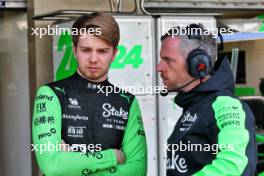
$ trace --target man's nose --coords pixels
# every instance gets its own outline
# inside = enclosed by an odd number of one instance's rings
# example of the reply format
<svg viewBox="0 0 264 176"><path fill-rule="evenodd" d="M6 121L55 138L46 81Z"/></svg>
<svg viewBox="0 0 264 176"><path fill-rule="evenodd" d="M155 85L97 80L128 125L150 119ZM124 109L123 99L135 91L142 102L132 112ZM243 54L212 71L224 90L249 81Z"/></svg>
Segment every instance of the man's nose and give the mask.
<svg viewBox="0 0 264 176"><path fill-rule="evenodd" d="M96 52L92 52L89 58L89 61L92 62L97 62L98 60L98 58L96 57L98 57Z"/></svg>

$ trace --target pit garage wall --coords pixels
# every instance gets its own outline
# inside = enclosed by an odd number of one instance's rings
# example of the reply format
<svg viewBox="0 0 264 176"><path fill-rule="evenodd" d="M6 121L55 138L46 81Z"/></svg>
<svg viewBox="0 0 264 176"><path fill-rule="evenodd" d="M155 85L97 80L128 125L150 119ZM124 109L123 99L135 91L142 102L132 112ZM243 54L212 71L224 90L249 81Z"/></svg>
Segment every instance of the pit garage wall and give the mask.
<svg viewBox="0 0 264 176"><path fill-rule="evenodd" d="M263 69L264 63L264 49L263 51L264 45L264 40L253 40L249 41L245 41L237 42L225 43L224 46L225 51L232 51L232 48L239 48L239 50L244 51L245 51L246 55L245 57L246 61L246 84L238 84L235 86L242 87L254 87L256 91L256 94L260 95L259 87L260 79L260 78L264 78L264 67Z"/></svg>
<svg viewBox="0 0 264 176"><path fill-rule="evenodd" d="M30 130L30 119L29 96L28 62L27 25L27 14L24 12L11 11L7 12L0 12L0 45L1 43L0 52L0 113L1 111L0 120L0 176L14 176L18 175L23 176L31 176L31 168L30 137L31 139Z"/></svg>
<svg viewBox="0 0 264 176"><path fill-rule="evenodd" d="M163 17L156 19L146 16L115 16L116 19L120 26L121 40L118 48L120 49L115 62L111 67L109 74L109 80L114 84L120 87L124 86L153 87L157 85L161 87L163 86L162 82L156 72L156 66L159 59L160 37L170 28L178 25L185 26L191 23L202 23L208 28L212 28L216 26L215 18L211 17ZM173 101L175 94L171 94L165 97L161 97L160 95L155 93L147 94L147 92L143 93L139 91L134 93L138 98L141 109L147 138L148 150L148 176L166 176L166 154L164 150L169 136L182 111ZM54 80L63 78L73 73L76 69L76 64L71 47L71 40L69 35L64 35L62 36L53 36L53 54ZM72 22L65 22L67 23L55 24L58 28L69 28L72 24Z"/></svg>

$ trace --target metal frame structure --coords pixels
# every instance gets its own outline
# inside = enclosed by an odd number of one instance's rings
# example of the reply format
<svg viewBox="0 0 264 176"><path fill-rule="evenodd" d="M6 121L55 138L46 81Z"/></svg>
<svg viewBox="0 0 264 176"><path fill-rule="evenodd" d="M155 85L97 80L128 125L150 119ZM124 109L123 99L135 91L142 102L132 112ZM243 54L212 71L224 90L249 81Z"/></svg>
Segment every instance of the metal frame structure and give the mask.
<svg viewBox="0 0 264 176"><path fill-rule="evenodd" d="M226 0L184 0L156 1L150 1L152 0L145 1L143 0L144 6L147 9L151 11L156 10L166 10L170 11L171 9L176 10L180 10L201 9L209 9L228 10L233 9L238 10L236 9L247 10L263 10L264 8L264 3L259 0L247 0L249 1L241 0L234 0L230 1Z"/></svg>
<svg viewBox="0 0 264 176"><path fill-rule="evenodd" d="M231 0L233 1L227 0L184 0L162 0L134 0L135 4L135 10L128 12L124 12L122 9L123 0L109 0L111 10L107 12L113 14L125 15L127 14L144 15L161 16L159 15L172 16L190 16L194 15L205 16L221 16L226 13L232 12L233 13L246 14L250 14L253 16L259 13L264 13L264 3L259 0ZM70 20L81 15L84 15L92 11L80 10L68 10L61 10L44 14L37 15L32 18L35 20Z"/></svg>
<svg viewBox="0 0 264 176"><path fill-rule="evenodd" d="M26 1L24 0L3 0L5 1L0 1L0 9L9 10L13 10L26 9Z"/></svg>

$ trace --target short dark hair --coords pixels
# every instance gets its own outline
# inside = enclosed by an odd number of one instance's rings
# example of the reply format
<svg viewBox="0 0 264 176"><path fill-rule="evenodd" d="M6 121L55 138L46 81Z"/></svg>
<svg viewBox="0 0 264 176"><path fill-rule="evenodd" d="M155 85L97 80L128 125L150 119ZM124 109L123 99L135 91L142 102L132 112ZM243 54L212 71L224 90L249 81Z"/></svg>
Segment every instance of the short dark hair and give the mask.
<svg viewBox="0 0 264 176"><path fill-rule="evenodd" d="M101 30L101 34L97 36L103 39L114 47L116 47L118 45L120 38L120 34L119 27L115 19L110 15L105 13L99 12L93 12L93 13L86 15L83 16L77 19L74 23L72 27L73 29L77 29L78 31L78 35L72 35L72 38L74 46L77 46L80 35L80 33L79 31L83 28L87 29L92 28L100 28Z"/></svg>

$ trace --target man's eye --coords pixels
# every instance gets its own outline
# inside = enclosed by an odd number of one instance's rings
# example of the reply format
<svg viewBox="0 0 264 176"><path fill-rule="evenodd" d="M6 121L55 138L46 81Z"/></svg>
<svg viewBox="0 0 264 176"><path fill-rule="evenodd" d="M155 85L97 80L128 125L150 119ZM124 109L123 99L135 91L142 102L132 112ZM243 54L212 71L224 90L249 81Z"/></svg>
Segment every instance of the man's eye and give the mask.
<svg viewBox="0 0 264 176"><path fill-rule="evenodd" d="M168 63L172 63L176 61L175 60L171 58L170 57L167 61Z"/></svg>
<svg viewBox="0 0 264 176"><path fill-rule="evenodd" d="M107 53L109 51L105 50L99 50L99 53Z"/></svg>
<svg viewBox="0 0 264 176"><path fill-rule="evenodd" d="M89 52L91 50L87 49L81 49L82 52Z"/></svg>
<svg viewBox="0 0 264 176"><path fill-rule="evenodd" d="M168 58L164 60L166 61L164 62L170 63L171 61L172 60Z"/></svg>

